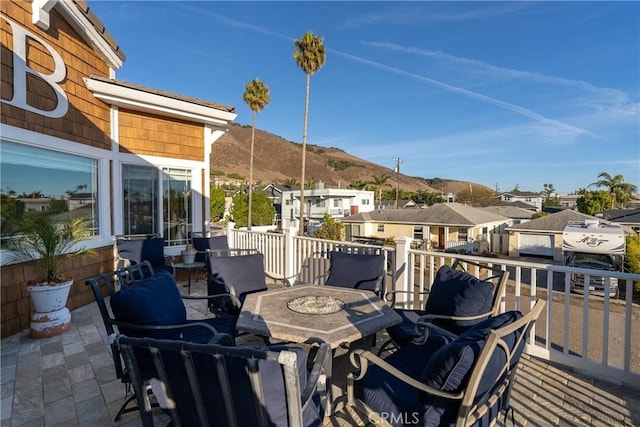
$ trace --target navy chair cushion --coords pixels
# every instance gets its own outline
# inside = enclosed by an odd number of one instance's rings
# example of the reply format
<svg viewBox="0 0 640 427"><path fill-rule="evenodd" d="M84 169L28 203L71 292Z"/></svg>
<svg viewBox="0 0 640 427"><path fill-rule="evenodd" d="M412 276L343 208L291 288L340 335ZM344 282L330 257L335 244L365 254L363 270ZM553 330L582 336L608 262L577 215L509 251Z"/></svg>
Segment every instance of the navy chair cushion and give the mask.
<svg viewBox="0 0 640 427"><path fill-rule="evenodd" d="M159 272L153 276L135 282L130 286L124 286L110 297L110 303L115 319L124 322L145 325L177 325L186 323L186 309L182 300L174 279L168 272ZM163 331L143 332L144 336L159 338L176 338L179 332ZM120 331L124 334L134 336L141 336L141 331Z"/></svg>
<svg viewBox="0 0 640 427"><path fill-rule="evenodd" d="M211 356L192 352L193 361L200 380L200 393L206 405L206 414L210 425L221 426L229 426L224 401L229 398L233 400L237 425L248 426L257 424L256 397L251 389L249 375L254 369L247 362L256 360L225 356L226 373L227 377L221 377L215 363L211 362ZM271 426L288 427L283 371L277 361L258 359L257 366L260 381L264 389L263 398L268 420L267 425ZM195 404L188 382L184 380L187 374L176 352L169 353L162 351L168 371L169 379L182 423L185 427L199 425ZM289 350L296 353L301 389L306 386L307 376L307 356L303 349L293 347L278 346L258 349L273 351ZM303 412L304 426L319 427L321 423L318 401L313 401ZM226 395L230 392L231 396Z"/></svg>
<svg viewBox="0 0 640 427"><path fill-rule="evenodd" d="M494 285L491 281L483 281L463 271L457 270L445 265L438 270L427 300L424 312L435 315L458 316L472 316L482 314L490 311L493 305ZM438 320L433 322L456 334L460 334L470 327L480 323L483 319L477 320Z"/></svg>
<svg viewBox="0 0 640 427"><path fill-rule="evenodd" d="M439 390L451 392L459 392L467 385L469 375L491 330L506 326L521 318L522 314L516 311L510 311L497 316L488 318L461 335L449 344L436 351L426 364L420 378L426 385ZM424 425L445 425L455 422L460 401L429 395L423 395ZM476 401L487 392L496 384L496 379L505 359L504 351L497 350L491 358L484 372L477 394ZM512 346L518 335L518 331L504 338L508 345Z"/></svg>
<svg viewBox="0 0 640 427"><path fill-rule="evenodd" d="M223 235L218 236L206 237L193 237L192 240L194 248L197 252L195 260L197 262L206 262L206 250L227 250L229 249L227 236Z"/></svg>
<svg viewBox="0 0 640 427"><path fill-rule="evenodd" d="M212 277L208 284L210 288L217 286L220 288L223 283L226 288L226 291L234 295L242 302L247 294L268 289L266 283L264 265L264 257L262 253L253 253L255 254L216 257L210 257L209 262ZM209 289L209 295L218 294L221 289Z"/></svg>
<svg viewBox="0 0 640 427"><path fill-rule="evenodd" d="M422 414L418 411L420 404L420 395L419 391L383 370L376 365L369 365L367 372L362 380L355 382L355 396L379 414L387 414L387 421L393 425L416 424ZM427 362L440 346L422 345L417 345L409 343L387 357L385 361L412 378L418 379Z"/></svg>
<svg viewBox="0 0 640 427"><path fill-rule="evenodd" d="M336 251L330 252L330 265L329 274L325 282L326 286L334 286L363 289L374 291L378 293L382 292L382 280L384 272L384 255L380 254L354 254Z"/></svg>
<svg viewBox="0 0 640 427"><path fill-rule="evenodd" d="M145 239L117 239L116 241L119 257L130 260L132 264L139 264L146 260L150 262L155 271L165 271L172 272L172 267L165 264L164 249L164 238L156 237Z"/></svg>

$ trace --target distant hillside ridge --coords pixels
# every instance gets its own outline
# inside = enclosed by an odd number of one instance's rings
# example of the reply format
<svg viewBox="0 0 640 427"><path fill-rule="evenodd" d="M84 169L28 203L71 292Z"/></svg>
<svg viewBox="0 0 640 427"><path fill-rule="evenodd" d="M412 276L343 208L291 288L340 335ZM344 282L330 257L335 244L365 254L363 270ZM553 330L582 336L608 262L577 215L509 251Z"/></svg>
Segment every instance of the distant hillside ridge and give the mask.
<svg viewBox="0 0 640 427"><path fill-rule="evenodd" d="M337 188L348 188L351 182L356 180L368 183L372 182L375 176L385 175L389 177L382 189L390 190L396 187L396 175L394 170L359 158L340 149L307 144L306 181L324 182L326 187ZM255 182L266 184L273 183L282 183L292 179L299 183L300 175L302 148L301 144L290 141L269 132L256 128L255 132L253 177ZM212 145L211 166L212 173L243 177L246 181L249 175L250 146L251 142L251 127L231 124L228 131ZM455 194L463 188L468 188L469 183L440 179L433 180L437 185L429 185L429 180L419 177L412 177L399 173L400 191L410 192L423 191L451 193ZM479 186L473 182L474 187Z"/></svg>

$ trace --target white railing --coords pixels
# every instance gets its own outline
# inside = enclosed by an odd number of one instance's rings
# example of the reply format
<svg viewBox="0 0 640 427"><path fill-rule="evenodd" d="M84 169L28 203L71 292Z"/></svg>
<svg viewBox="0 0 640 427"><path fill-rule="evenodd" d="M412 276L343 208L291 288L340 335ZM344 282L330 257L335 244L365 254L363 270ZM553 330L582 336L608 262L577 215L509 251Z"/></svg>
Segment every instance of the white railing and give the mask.
<svg viewBox="0 0 640 427"><path fill-rule="evenodd" d="M611 298L606 288L603 297L586 294L572 294L569 286L571 273L584 273L586 283L594 271L547 263L524 262L512 259L483 257L410 249L412 238L397 238L395 247L381 247L295 236L295 231L278 234L229 230L231 247L257 248L265 254L265 267L270 274L289 277L297 275L298 280L309 282L327 270L326 253L339 248L382 251L387 259L387 289L428 290L438 268L445 263L450 264L457 258L476 261L509 272L508 286L502 298L502 311L515 310L527 312L539 297L547 302L546 309L531 335L526 351L535 356L580 370L592 376L640 387L640 305L632 303L633 282L640 282L640 274L597 271L599 276L608 277L604 286L609 287L611 278L617 278L621 299ZM423 301L399 300L395 302L399 308L425 305Z"/></svg>

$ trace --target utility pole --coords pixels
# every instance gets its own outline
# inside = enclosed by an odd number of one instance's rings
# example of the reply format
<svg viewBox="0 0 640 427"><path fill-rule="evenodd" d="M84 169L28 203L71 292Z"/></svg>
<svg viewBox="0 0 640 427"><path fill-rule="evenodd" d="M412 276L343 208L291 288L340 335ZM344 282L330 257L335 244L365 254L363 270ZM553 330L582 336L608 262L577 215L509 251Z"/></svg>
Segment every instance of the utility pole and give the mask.
<svg viewBox="0 0 640 427"><path fill-rule="evenodd" d="M396 195L395 208L398 209L399 207L399 183L400 165L402 161L399 157L397 158L393 158L393 159L396 163L395 167L396 179Z"/></svg>

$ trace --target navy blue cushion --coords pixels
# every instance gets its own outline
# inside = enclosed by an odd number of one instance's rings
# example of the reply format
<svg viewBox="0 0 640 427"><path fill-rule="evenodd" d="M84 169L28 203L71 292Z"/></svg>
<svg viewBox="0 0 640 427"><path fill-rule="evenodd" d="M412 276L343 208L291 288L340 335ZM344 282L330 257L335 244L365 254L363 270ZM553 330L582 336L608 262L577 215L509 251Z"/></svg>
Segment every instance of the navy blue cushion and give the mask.
<svg viewBox="0 0 640 427"><path fill-rule="evenodd" d="M242 303L246 295L249 293L267 290L264 266L264 257L262 253L256 253L254 254L218 257L210 257L209 262L212 277L208 284L210 296L221 292L215 287L224 284L226 291L238 297Z"/></svg>
<svg viewBox="0 0 640 427"><path fill-rule="evenodd" d="M445 265L438 270L427 300L424 311L430 314L452 316L473 316L489 312L493 306L494 284L490 281L483 281L463 271L457 270ZM438 320L433 322L456 334L460 334L470 327L475 325L485 319L477 320Z"/></svg>
<svg viewBox="0 0 640 427"><path fill-rule="evenodd" d="M223 235L218 236L206 237L192 237L193 246L197 252L195 262L206 262L206 250L227 250L229 249L227 236Z"/></svg>
<svg viewBox="0 0 640 427"><path fill-rule="evenodd" d="M381 292L382 278L384 271L384 255L380 254L354 254L336 251L330 252L330 267L329 274L324 285L363 289L377 292Z"/></svg>
<svg viewBox="0 0 640 427"><path fill-rule="evenodd" d="M439 390L451 392L459 392L467 385L469 375L491 330L499 328L510 324L522 317L522 313L515 311L510 311L485 320L461 335L449 344L436 351L425 366L420 378L426 385ZM454 423L460 401L425 394L423 404L425 425L434 425ZM504 362L504 352L497 350L494 354L486 368L477 395L480 396L494 386L496 379L496 370L500 369L502 365L500 359ZM504 339L510 347L518 335L517 331Z"/></svg>
<svg viewBox="0 0 640 427"><path fill-rule="evenodd" d="M168 272L159 272L153 276L135 282L130 286L124 286L110 297L110 303L115 319L124 322L145 325L178 325L186 322L186 309L183 303L174 279ZM143 332L143 336L150 336L167 338L167 332L150 334ZM120 331L132 336L141 336L141 331Z"/></svg>
<svg viewBox="0 0 640 427"><path fill-rule="evenodd" d="M229 426L224 405L225 399L232 398L237 423L242 426L257 425L256 403L257 396L252 393L249 375L251 369L246 361L254 359L225 356L225 372L228 378L220 377L218 369L210 356L198 353L192 353L193 361L200 380L200 393L206 405L206 415L210 425L221 426ZM258 359L258 368L260 381L264 389L264 406L266 410L268 426L288 427L283 373L278 361ZM187 381L183 380L187 374L177 353L163 352L174 397L183 426L199 426L196 409ZM307 379L306 360L306 353L300 348L278 346L259 350L281 351L285 349L296 352L301 390L305 387ZM305 410L303 414L304 426L316 427L321 425L321 416L318 404L320 400L314 400ZM225 388L227 378L230 389Z"/></svg>
<svg viewBox="0 0 640 427"><path fill-rule="evenodd" d="M154 268L155 271L160 266L165 266L164 249L164 238L155 238L141 239L133 239L129 240L125 239L118 239L116 242L120 258L129 259L132 263L137 264L143 261L148 260Z"/></svg>
<svg viewBox="0 0 640 427"><path fill-rule="evenodd" d="M420 417L420 394L418 390L401 381L375 365L369 365L366 373L363 379L355 382L355 395L363 402L378 413L387 415L387 421L393 425L416 424ZM415 379L419 377L426 363L440 346L418 345L409 342L384 360L405 374Z"/></svg>

